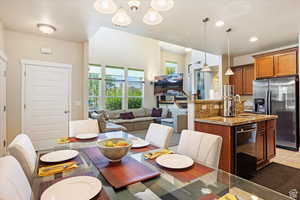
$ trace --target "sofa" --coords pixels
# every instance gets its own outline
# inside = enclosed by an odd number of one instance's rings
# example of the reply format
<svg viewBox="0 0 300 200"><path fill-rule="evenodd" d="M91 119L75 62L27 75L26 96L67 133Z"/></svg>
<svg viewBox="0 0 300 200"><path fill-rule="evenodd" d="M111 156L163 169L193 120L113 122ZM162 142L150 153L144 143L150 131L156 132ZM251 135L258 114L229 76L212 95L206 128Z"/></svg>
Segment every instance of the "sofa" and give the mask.
<svg viewBox="0 0 300 200"><path fill-rule="evenodd" d="M139 109L122 110L114 111L103 111L105 110L97 111L94 112L98 113L105 113L105 117L107 120L107 124L113 124L126 128L127 131L131 131L142 130L148 129L148 128L151 123L159 121L161 118L165 118L170 117L169 109L163 108L162 111L161 117L153 117L151 116L152 112L152 109L145 108L141 108ZM131 111L134 117L133 119L122 119L120 115L122 114L120 113L127 113ZM92 115L90 115L93 119Z"/></svg>

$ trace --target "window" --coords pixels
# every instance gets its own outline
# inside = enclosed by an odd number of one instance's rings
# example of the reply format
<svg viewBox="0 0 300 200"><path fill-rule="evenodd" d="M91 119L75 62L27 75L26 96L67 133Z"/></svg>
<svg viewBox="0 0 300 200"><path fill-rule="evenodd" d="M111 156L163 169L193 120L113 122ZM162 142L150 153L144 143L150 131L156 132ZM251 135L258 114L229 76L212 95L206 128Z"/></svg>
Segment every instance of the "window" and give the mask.
<svg viewBox="0 0 300 200"><path fill-rule="evenodd" d="M165 74L168 75L176 72L177 70L177 66L179 65L175 62L167 61L165 64Z"/></svg>
<svg viewBox="0 0 300 200"><path fill-rule="evenodd" d="M124 93L124 68L116 67L112 66L108 66L106 67L105 80L106 85L105 94L105 106L107 110L121 110L122 108Z"/></svg>
<svg viewBox="0 0 300 200"><path fill-rule="evenodd" d="M88 106L89 110L99 110L101 106L101 76L101 66L99 65L89 65L88 78L89 89Z"/></svg>
<svg viewBox="0 0 300 200"><path fill-rule="evenodd" d="M141 108L143 104L143 100L144 82L144 72L143 70L133 69L128 69L128 109L134 109Z"/></svg>

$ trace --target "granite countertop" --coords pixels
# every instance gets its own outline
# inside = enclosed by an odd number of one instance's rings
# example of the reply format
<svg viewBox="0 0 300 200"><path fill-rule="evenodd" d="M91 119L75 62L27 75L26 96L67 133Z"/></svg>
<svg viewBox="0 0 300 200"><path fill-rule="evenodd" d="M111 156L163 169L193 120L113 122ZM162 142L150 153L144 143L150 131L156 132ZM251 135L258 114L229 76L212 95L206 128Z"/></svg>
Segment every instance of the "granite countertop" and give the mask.
<svg viewBox="0 0 300 200"><path fill-rule="evenodd" d="M242 113L234 117L224 117L220 116L204 118L196 118L195 121L197 122L201 122L205 123L221 125L228 126L233 126L242 125L246 124L259 122L269 120L275 119L279 118L275 115L268 115L249 113Z"/></svg>

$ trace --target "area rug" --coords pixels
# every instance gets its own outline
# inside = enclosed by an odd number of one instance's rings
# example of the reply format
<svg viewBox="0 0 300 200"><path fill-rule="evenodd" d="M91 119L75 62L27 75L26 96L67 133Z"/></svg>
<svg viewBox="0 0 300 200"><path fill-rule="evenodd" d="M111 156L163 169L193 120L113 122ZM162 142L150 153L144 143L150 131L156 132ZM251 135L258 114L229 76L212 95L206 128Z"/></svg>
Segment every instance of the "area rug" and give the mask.
<svg viewBox="0 0 300 200"><path fill-rule="evenodd" d="M258 171L256 175L252 178L249 180L251 181L286 195L289 196L289 193L293 193L293 191L297 190L298 192L298 196L297 200L300 200L300 169L295 168L287 166L277 163L274 162L269 165L265 167Z"/></svg>

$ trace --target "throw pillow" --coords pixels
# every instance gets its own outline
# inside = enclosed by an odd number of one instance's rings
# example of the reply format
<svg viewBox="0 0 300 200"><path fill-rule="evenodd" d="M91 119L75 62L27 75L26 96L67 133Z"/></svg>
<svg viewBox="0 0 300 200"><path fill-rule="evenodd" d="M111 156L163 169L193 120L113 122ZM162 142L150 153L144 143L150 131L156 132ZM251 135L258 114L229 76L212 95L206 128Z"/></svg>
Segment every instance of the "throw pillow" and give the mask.
<svg viewBox="0 0 300 200"><path fill-rule="evenodd" d="M125 113L120 113L120 118L123 119L134 119L135 118L132 112L127 112Z"/></svg>
<svg viewBox="0 0 300 200"><path fill-rule="evenodd" d="M159 109L153 108L152 110L151 117L161 117L162 113L162 108L157 108Z"/></svg>

